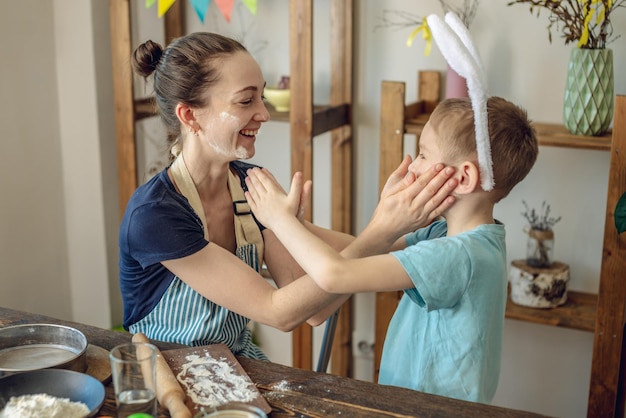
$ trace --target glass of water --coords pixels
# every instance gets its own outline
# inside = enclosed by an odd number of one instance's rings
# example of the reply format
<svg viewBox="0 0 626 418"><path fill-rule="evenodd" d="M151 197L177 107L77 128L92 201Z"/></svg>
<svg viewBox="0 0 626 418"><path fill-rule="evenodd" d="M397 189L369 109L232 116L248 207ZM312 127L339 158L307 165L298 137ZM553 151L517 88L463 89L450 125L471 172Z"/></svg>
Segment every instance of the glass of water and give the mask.
<svg viewBox="0 0 626 418"><path fill-rule="evenodd" d="M110 353L112 376L118 411L118 418L125 418L136 413L144 413L157 417L156 382L156 365L157 351L154 345L147 343L128 343L114 347Z"/></svg>

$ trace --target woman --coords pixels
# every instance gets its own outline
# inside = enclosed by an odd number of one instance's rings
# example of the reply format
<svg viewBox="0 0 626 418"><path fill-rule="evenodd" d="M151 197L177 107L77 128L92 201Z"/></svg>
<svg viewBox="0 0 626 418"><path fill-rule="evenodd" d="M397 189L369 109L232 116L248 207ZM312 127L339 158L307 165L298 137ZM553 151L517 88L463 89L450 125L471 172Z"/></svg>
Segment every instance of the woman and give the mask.
<svg viewBox="0 0 626 418"><path fill-rule="evenodd" d="M269 114L263 102L264 79L257 63L240 43L214 33L194 33L176 40L164 50L156 43L148 41L137 48L133 57L134 71L145 78L152 76L157 105L167 130L173 157L172 164L136 190L129 202L120 229L120 283L124 307L124 327L133 333L142 332L152 339L194 345L225 343L235 355L265 359L265 355L253 344L247 324L250 318L288 332L307 320L313 325L319 325L346 300L349 295L330 295L318 288L303 272L272 233L255 221L243 196L246 172L252 165L239 161L254 156L256 136L263 122L269 121ZM422 193L419 206L431 219L451 204L443 198L450 192L448 187L439 188L449 176L443 172L420 181L400 181L406 171L406 166L397 172L390 188L395 194L385 201L390 204L399 196L409 203L432 177L432 186ZM327 230L306 223L307 227L339 251L353 240L349 235ZM379 220L379 224L387 230L380 236L396 236L411 229L399 222L390 228L390 221ZM259 273L264 262L279 289L272 287ZM310 187L300 193L303 203L309 197ZM410 205L396 204L398 215ZM355 249L355 257L372 249Z"/></svg>

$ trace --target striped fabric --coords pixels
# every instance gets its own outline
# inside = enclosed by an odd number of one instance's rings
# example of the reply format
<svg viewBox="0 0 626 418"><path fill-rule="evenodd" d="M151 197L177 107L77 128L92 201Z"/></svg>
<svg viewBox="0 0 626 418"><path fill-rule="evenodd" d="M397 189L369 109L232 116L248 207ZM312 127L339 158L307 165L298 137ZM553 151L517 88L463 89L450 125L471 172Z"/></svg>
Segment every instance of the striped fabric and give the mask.
<svg viewBox="0 0 626 418"><path fill-rule="evenodd" d="M130 326L129 331L133 333L142 332L149 338L161 341L179 343L191 346L196 346L223 343L236 355L251 358L269 360L252 341L252 335L248 326L249 319L220 306L205 298L176 276L154 310L141 320ZM260 267L255 246L249 244L237 249L235 254L259 273Z"/></svg>

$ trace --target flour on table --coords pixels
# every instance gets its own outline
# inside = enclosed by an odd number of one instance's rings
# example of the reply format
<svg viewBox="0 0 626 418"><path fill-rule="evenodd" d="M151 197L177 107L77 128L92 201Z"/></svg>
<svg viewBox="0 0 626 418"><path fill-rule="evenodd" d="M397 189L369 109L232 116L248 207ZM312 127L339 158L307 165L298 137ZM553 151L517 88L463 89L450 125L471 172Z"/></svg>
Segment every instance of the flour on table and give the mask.
<svg viewBox="0 0 626 418"><path fill-rule="evenodd" d="M245 403L254 400L259 394L252 382L241 375L227 362L213 358L208 352L204 356L194 355L186 356L186 362L177 376L178 381L185 387L187 394L195 404L212 407L216 407L231 402L240 402Z"/></svg>
<svg viewBox="0 0 626 418"><path fill-rule="evenodd" d="M44 394L33 394L31 395L23 395L11 398L0 413L0 418L39 418L43 417L52 418L84 418L89 414L90 410L83 402L73 402L66 398L60 398Z"/></svg>

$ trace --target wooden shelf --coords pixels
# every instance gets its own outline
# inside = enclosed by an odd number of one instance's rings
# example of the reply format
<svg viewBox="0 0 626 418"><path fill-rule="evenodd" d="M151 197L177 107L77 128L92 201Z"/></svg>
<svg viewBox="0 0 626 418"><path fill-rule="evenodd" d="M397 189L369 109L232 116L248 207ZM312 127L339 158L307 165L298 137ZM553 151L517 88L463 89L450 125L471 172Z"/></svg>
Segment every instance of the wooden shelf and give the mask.
<svg viewBox="0 0 626 418"><path fill-rule="evenodd" d="M611 140L612 134L610 131L601 136L579 136L571 134L564 125L541 123L533 123L536 130L540 145L571 148L610 151L611 147Z"/></svg>
<svg viewBox="0 0 626 418"><path fill-rule="evenodd" d="M571 134L565 126L557 124L541 123L533 123L537 133L539 145L569 148L595 150L606 151L610 151L611 145L611 131L601 136L579 136ZM424 113L405 119L405 133L415 135L419 137L426 122L428 120L429 114Z"/></svg>
<svg viewBox="0 0 626 418"><path fill-rule="evenodd" d="M350 124L350 106L347 104L341 104L336 106L324 105L313 105L313 120L312 137L316 136ZM270 114L270 120L279 121L290 122L290 111L278 112L270 103L266 102L266 105Z"/></svg>
<svg viewBox="0 0 626 418"><path fill-rule="evenodd" d="M598 297L594 294L579 292L569 290L567 302L563 305L558 307L545 309L525 307L511 302L510 295L507 301L506 314L506 318L526 321L541 324L575 329L592 332L595 332L595 321Z"/></svg>

